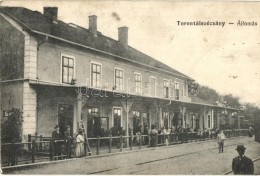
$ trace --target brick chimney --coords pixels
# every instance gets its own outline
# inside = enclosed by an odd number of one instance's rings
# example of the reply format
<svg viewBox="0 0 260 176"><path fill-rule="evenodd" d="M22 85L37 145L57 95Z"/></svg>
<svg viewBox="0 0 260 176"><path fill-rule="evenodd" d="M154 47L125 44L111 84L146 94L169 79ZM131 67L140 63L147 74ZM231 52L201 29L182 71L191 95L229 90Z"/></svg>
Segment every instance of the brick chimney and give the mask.
<svg viewBox="0 0 260 176"><path fill-rule="evenodd" d="M97 16L95 15L91 15L93 16L89 16L89 30L93 33L96 38L97 36Z"/></svg>
<svg viewBox="0 0 260 176"><path fill-rule="evenodd" d="M45 15L54 20L57 20L58 12L58 7L44 7L44 15Z"/></svg>
<svg viewBox="0 0 260 176"><path fill-rule="evenodd" d="M126 47L128 46L128 27L125 26L123 27L118 28L118 39L119 43L120 43Z"/></svg>

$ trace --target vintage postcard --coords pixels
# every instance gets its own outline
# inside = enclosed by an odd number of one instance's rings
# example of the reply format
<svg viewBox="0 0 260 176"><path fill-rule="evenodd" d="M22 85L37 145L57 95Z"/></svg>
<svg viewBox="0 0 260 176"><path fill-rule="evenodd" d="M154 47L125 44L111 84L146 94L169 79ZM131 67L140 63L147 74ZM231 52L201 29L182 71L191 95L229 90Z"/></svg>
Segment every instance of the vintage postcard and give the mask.
<svg viewBox="0 0 260 176"><path fill-rule="evenodd" d="M0 74L1 154L1 172L5 174L65 174L86 175L90 174L121 175L185 175L260 174L260 91L260 12L260 2L228 1L224 2L188 1L162 1L86 0L65 1L59 0L0 0Z"/></svg>

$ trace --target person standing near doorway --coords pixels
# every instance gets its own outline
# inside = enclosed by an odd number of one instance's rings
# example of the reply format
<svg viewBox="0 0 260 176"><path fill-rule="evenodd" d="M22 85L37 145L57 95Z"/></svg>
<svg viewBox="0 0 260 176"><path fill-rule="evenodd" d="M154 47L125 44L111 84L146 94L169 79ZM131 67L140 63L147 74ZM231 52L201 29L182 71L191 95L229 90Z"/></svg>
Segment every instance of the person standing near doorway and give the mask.
<svg viewBox="0 0 260 176"><path fill-rule="evenodd" d="M76 148L75 153L76 157L80 157L84 155L85 154L84 147L84 141L85 143L84 134L84 130L81 128L80 127L78 134L76 136Z"/></svg>
<svg viewBox="0 0 260 176"><path fill-rule="evenodd" d="M68 158L71 158L71 152L73 141L73 136L72 138L71 133L70 126L67 126L66 131L64 133L65 140L67 140L67 146L66 144L67 150L68 154L67 152Z"/></svg>
<svg viewBox="0 0 260 176"><path fill-rule="evenodd" d="M60 127L57 125L56 125L53 132L52 133L52 138L54 141L54 147L53 151L54 149L54 153L55 159L56 159L62 155L62 145L61 141L55 141L57 140L61 140L62 138L62 134L60 132Z"/></svg>
<svg viewBox="0 0 260 176"><path fill-rule="evenodd" d="M151 135L150 133L151 139L151 144L150 142L151 147L156 147L157 146L157 142L156 137L157 139L158 132L156 128L157 127L154 123L152 126Z"/></svg>
<svg viewBox="0 0 260 176"><path fill-rule="evenodd" d="M224 149L224 141L226 138L224 133L222 129L219 134L217 136L217 140L219 147L219 153L223 153Z"/></svg>
<svg viewBox="0 0 260 176"><path fill-rule="evenodd" d="M145 125L144 128L144 135L147 135L147 136L145 136L145 140L143 141L145 141L145 145L146 145L150 142L147 141L149 141L149 137L148 137L149 130L148 125Z"/></svg>

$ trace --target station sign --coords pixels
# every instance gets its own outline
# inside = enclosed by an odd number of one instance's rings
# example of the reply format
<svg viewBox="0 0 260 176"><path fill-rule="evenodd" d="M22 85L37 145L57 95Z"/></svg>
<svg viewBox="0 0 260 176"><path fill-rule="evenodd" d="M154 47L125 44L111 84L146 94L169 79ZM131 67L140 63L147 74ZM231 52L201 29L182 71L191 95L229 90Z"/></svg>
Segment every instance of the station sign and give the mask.
<svg viewBox="0 0 260 176"><path fill-rule="evenodd" d="M8 117L12 115L13 111L11 110L4 110L3 112L3 116L6 117Z"/></svg>

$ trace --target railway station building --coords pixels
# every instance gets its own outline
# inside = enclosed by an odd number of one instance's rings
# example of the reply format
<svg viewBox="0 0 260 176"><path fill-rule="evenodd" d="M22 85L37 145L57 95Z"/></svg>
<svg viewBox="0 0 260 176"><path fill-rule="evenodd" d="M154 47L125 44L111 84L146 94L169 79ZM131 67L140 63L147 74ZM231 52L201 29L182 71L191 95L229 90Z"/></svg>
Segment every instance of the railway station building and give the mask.
<svg viewBox="0 0 260 176"><path fill-rule="evenodd" d="M50 137L55 126L59 125L62 133L68 125L75 135L78 131L79 125L83 124L88 136L93 137L100 135L106 136L112 127L118 130L123 129L128 136L130 128L135 132L137 127L141 125L143 131L145 127L151 128L152 124L157 124L158 129L164 127L168 129L174 126L178 126L203 129L221 128L228 126L239 127L239 109L225 107L220 104L211 104L192 95L189 90L189 86L194 80L188 76L135 49L128 45L128 27L118 27L118 41L103 35L98 29L97 21L98 17L94 15L89 16L89 28L59 21L58 8L54 7L45 7L42 13L19 7L0 7L0 31L2 36L1 67L1 117L4 121L8 116L4 115L13 108L20 108L23 113L23 124L22 131L25 141L28 134L39 135Z"/></svg>

